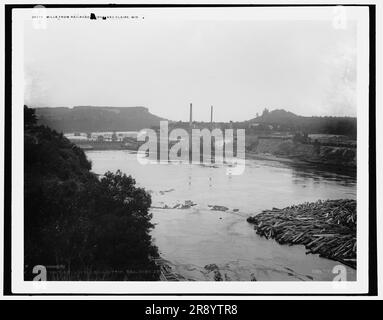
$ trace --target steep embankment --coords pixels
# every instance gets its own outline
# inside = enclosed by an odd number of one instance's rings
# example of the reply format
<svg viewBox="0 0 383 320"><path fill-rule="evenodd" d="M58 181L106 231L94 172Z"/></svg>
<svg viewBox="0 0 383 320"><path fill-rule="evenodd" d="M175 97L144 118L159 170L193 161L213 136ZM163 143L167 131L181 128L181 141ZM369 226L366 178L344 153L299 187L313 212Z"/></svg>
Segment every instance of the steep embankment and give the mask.
<svg viewBox="0 0 383 320"><path fill-rule="evenodd" d="M114 131L136 131L154 126L158 126L160 121L164 119L150 113L148 109L144 107L105 107L83 106L79 106L71 108L62 107L60 108L40 108L36 109L39 124L48 126L59 132L91 132Z"/></svg>
<svg viewBox="0 0 383 320"><path fill-rule="evenodd" d="M271 154L276 156L299 159L299 160L323 165L327 165L343 167L347 169L356 169L356 148L341 147L311 144L295 143L291 140L273 139L272 138L264 139L260 138L250 151L260 154Z"/></svg>

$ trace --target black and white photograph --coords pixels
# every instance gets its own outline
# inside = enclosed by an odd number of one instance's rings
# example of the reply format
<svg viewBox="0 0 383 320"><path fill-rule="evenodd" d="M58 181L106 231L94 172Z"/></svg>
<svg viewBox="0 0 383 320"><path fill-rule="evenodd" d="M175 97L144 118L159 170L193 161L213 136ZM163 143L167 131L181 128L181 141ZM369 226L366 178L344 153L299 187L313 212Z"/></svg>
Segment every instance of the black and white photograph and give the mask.
<svg viewBox="0 0 383 320"><path fill-rule="evenodd" d="M13 293L48 294L165 294L366 294L371 290L373 221L376 217L371 190L371 116L375 116L371 76L371 7L347 5L193 6L41 5L12 7L11 43L12 83L10 96L12 149L9 172L12 176L10 278Z"/></svg>

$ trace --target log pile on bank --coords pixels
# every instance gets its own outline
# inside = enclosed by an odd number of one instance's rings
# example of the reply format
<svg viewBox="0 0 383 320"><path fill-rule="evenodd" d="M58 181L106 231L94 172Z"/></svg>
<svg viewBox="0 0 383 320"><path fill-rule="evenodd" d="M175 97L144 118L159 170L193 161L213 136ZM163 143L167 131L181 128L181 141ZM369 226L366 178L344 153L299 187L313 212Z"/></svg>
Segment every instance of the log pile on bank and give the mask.
<svg viewBox="0 0 383 320"><path fill-rule="evenodd" d="M254 228L258 234L267 238L272 238L281 244L300 244L305 246L309 253L318 254L322 257L338 261L355 269L356 269L356 200L343 199L341 200L335 200L319 201L312 203L305 203L280 209L265 210L253 217L249 217L247 221L255 225Z"/></svg>

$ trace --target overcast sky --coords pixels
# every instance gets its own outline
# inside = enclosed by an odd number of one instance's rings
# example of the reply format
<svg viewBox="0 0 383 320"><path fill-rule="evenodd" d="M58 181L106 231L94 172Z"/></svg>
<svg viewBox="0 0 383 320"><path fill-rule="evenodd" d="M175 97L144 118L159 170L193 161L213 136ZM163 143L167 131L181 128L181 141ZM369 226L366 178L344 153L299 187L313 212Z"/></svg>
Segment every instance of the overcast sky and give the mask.
<svg viewBox="0 0 383 320"><path fill-rule="evenodd" d="M24 58L25 62L25 102L32 106L47 106L51 107L84 105L105 106L147 106L152 113L173 120L188 120L188 105L193 102L195 120L209 121L210 105L214 105L216 121L246 120L254 117L266 107L270 109L282 108L301 115L356 115L356 32L354 24L348 23L346 30L335 29L330 21L269 21L159 20L141 19L137 21L92 21L88 20L68 21L49 21L47 30L35 30L29 22L25 24Z"/></svg>

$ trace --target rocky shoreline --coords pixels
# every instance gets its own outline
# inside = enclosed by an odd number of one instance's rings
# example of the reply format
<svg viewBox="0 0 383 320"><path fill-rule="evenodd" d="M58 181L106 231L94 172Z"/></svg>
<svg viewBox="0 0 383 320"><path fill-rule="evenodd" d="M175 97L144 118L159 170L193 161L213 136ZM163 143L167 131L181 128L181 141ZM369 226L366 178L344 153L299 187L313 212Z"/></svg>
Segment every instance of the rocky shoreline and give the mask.
<svg viewBox="0 0 383 320"><path fill-rule="evenodd" d="M281 209L275 208L271 210L265 210L255 216L247 218L248 222L254 224L254 228L258 234L267 238L275 239L278 243L292 245L297 244L304 245L308 251L306 253L318 254L322 257L338 261L355 269L356 267L356 201L348 199L320 201L310 203L304 203L299 205L295 205Z"/></svg>

